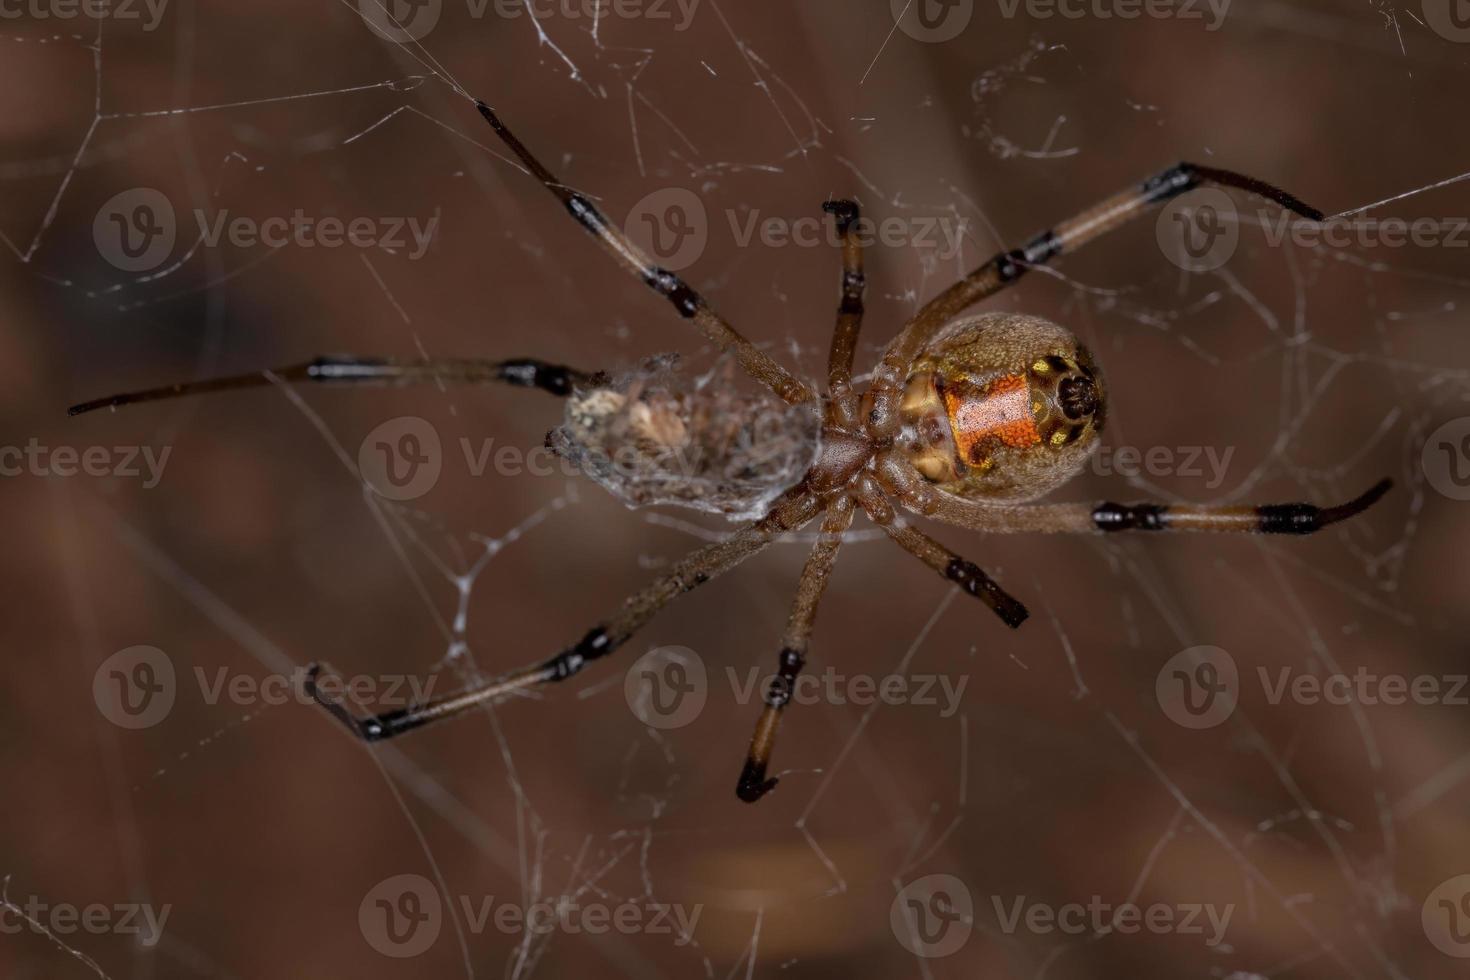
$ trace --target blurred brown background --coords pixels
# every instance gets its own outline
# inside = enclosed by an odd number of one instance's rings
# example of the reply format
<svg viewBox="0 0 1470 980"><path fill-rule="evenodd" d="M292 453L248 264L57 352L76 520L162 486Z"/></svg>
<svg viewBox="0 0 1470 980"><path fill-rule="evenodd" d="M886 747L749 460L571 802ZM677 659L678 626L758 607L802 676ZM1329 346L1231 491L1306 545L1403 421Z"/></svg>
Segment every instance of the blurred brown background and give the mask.
<svg viewBox="0 0 1470 980"><path fill-rule="evenodd" d="M1464 967L1430 942L1420 912L1440 884L1470 871L1466 818L1467 707L1270 703L1257 671L1446 677L1465 672L1464 554L1470 506L1436 490L1420 461L1429 434L1467 413L1466 247L1274 246L1252 226L1223 270L1186 276L1163 257L1149 219L994 301L1066 322L1098 352L1113 388L1112 446L1233 451L1221 485L1184 473L1080 476L1057 499L1338 500L1392 474L1397 490L1366 517L1311 539L939 537L995 572L1035 615L1014 635L889 544L862 534L844 550L814 638L813 667L878 678L896 669L968 681L957 713L926 706L796 705L776 754L782 787L752 808L731 793L757 706L731 697L725 667L770 669L805 544L787 542L673 606L619 657L548 693L366 751L312 707L207 700L195 676L259 679L319 659L348 675L430 677L446 663L460 574L494 541L541 513L481 569L465 602L467 657L489 674L536 659L575 638L650 575L725 525L694 515L692 528L627 510L585 480L468 472L458 440L532 450L559 416L552 398L516 390L299 390L310 414L271 388L66 419L66 405L113 391L298 362L321 352L544 358L600 369L700 346L662 301L620 273L532 180L507 164L473 107L408 52L373 33L350 2L172 4L156 22L59 20L49 7L0 22L3 445L170 448L162 479L21 474L0 479L7 528L0 703L0 864L12 903L169 907L158 944L109 928L45 937L0 917L0 976L53 977L107 977L694 976L820 977L1453 976ZM1470 50L1417 0L1234 0L1215 31L1204 18L1059 16L989 0L927 11L969 18L953 39L929 44L898 28L885 1L700 2L687 21L674 4L594 20L560 5L538 26L448 0L421 48L619 221L650 193L693 190L708 211L708 247L686 274L734 323L811 378L823 369L838 265L831 248L738 244L729 220L809 218L829 195L857 196L871 217L965 219L964 255L944 258L913 242L871 249L863 366L919 303L986 256L1183 157L1256 174L1338 213L1470 171L1463 93ZM438 941L413 958L383 956L358 921L375 888L398 875L425 875L451 903L667 903L700 910L692 944L652 930L535 939L441 914ZM194 213L439 219L429 250L199 245ZM444 443L442 477L405 508L371 507L349 465L369 431L402 415L428 419ZM1176 930L1102 935L1005 927L997 909L1092 901L1232 909L1224 943ZM628 710L622 671L661 644L695 650L712 678L708 705L688 726L656 732ZM1224 725L1196 731L1173 722L1154 692L1166 661L1200 644L1228 650L1241 672L1240 707ZM960 879L975 908L963 948L944 958L915 958L889 926L897 889L931 873ZM124 272L99 247L95 220L110 198L140 186L160 190L178 214L178 242L153 269ZM162 649L178 674L172 711L137 731L109 722L92 687L107 658L138 644ZM1409 196L1370 215L1447 221L1470 214L1470 182ZM463 682L464 656L437 674L441 691Z"/></svg>

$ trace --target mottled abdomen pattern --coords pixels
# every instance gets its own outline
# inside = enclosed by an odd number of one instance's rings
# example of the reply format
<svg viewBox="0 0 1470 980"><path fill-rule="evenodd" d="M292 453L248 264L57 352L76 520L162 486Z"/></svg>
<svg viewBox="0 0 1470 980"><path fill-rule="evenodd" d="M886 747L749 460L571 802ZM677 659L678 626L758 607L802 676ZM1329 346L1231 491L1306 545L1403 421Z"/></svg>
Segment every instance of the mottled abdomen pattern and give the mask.
<svg viewBox="0 0 1470 980"><path fill-rule="evenodd" d="M967 498L1009 501L1031 499L1053 489L1077 472L1096 448L1105 420L1105 389L1093 355L1066 329L1038 317L1006 313L991 313L955 321L937 335L910 374L903 404L904 426L899 443L922 474L945 490Z"/></svg>

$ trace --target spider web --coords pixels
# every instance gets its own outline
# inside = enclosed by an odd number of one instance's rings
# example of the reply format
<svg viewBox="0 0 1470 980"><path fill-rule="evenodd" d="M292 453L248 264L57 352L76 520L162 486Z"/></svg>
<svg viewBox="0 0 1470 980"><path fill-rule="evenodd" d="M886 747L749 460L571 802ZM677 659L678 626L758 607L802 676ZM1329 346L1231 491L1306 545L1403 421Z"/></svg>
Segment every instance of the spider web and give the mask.
<svg viewBox="0 0 1470 980"><path fill-rule="evenodd" d="M97 393L295 362L329 349L388 356L528 356L618 370L666 349L713 362L659 300L616 271L492 137L466 98L486 98L553 169L630 227L692 192L707 240L685 274L732 321L809 379L821 376L837 289L835 249L774 239L762 229L814 219L827 196L853 196L897 238L871 248L862 367L921 302L994 252L1183 157L1259 174L1352 221L1428 218L1452 226L1465 210L1470 151L1451 114L1466 55L1417 4L1235 2L1218 32L1184 20L1012 16L980 3L960 39L931 45L900 28L884 4L751 8L701 0L688 21L605 10L538 19L449 3L428 35L394 41L387 9L342 1L229 9L170 5L154 31L120 18L85 26L44 17L0 22L12 95L0 239L9 262L7 363L51 368L7 371L17 422L6 444L172 447L163 481L22 476L3 481L21 514L11 586L17 668L6 688L7 774L3 907L28 926L0 941L5 976L500 975L1066 977L1129 975L1428 977L1454 974L1420 917L1438 887L1470 869L1461 830L1470 745L1461 705L1273 702L1274 678L1367 674L1451 680L1461 673L1462 509L1427 462L1470 395L1460 312L1469 283L1458 246L1279 243L1275 213L1234 197L1239 244L1225 265L1191 272L1170 263L1151 218L1036 274L991 304L1065 322L1099 354L1112 389L1107 453L1056 498L1222 502L1345 501L1385 474L1398 488L1369 515L1311 539L999 539L935 530L1031 606L1034 618L1013 635L860 522L848 538L812 644L813 677L931 679L954 700L855 703L852 687L791 707L775 759L782 786L755 808L730 793L760 701L736 691L770 672L809 530L672 606L620 654L570 684L367 749L311 706L202 695L213 677L295 677L314 660L345 674L459 687L543 657L576 637L651 575L729 528L679 512L631 512L560 469L529 470L558 405L511 389L259 390L58 422L60 404ZM127 731L101 716L90 684L110 655L139 643L163 649L178 674L178 703L157 725ZM174 206L178 235L166 258L145 270L120 270L98 243L95 219L117 193L154 187ZM1187 728L1158 691L1175 657L1224 649L1239 672L1234 711L1215 727ZM705 708L676 728L646 724L625 684L630 667L661 648L707 676ZM441 902L431 946L386 956L360 913L401 876L417 876ZM440 443L438 481L402 501L371 487L372 433L401 437L405 418L424 420ZM210 241L220 215L260 223L296 212L375 222L368 247ZM961 882L960 947L943 957L891 917L932 874ZM32 895L50 906L127 903L171 910L156 942L114 928L80 933L23 906ZM1223 936L1174 927L1128 931L1118 908L1229 911ZM634 926L595 934L566 926L567 909L636 909ZM545 933L495 925L497 908L556 907L564 924ZM1069 931L1022 917L1092 903L1108 910ZM1373 92L1319 80L1349 63ZM1129 468L1120 447L1165 460ZM649 920L693 916L688 934Z"/></svg>

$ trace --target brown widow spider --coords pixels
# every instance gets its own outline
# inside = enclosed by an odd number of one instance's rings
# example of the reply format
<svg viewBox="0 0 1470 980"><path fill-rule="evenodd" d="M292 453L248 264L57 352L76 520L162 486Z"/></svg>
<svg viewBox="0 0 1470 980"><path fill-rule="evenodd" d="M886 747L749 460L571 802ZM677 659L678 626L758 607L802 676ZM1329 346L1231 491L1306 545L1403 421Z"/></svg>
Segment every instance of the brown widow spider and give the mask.
<svg viewBox="0 0 1470 980"><path fill-rule="evenodd" d="M1308 534L1357 515L1378 501L1392 485L1385 479L1352 501L1324 508L1305 503L1235 506L1135 504L1028 503L1074 476L1097 445L1105 421L1106 389L1092 354L1066 330L1039 317L1001 313L959 318L961 313L1059 255L1070 252L1159 204L1203 185L1248 191L1312 221L1323 214L1262 180L1183 162L1043 233L1021 248L1000 253L924 305L886 348L865 392L854 389L852 371L865 287L857 203L826 201L842 241L841 298L832 339L826 393L801 382L740 334L682 279L655 264L584 196L559 181L481 101L477 109L535 178L619 261L784 404L820 411L820 439L809 466L790 485L773 487L773 502L758 519L683 558L572 645L549 658L462 692L386 713L359 718L318 691L319 664L308 670L307 688L355 736L368 742L389 738L526 689L567 679L621 647L666 604L765 549L776 537L821 518L821 532L801 575L771 684L736 787L739 799L754 803L777 783L766 773L783 711L803 664L820 599L855 511L860 509L901 547L981 601L1013 629L1026 620L1028 610L975 565L898 518L895 508L986 533L1197 531ZM182 395L280 382L409 384L421 382L500 383L537 388L563 398L601 389L607 378L535 360L430 360L405 363L334 355L274 371L186 383L100 399L73 407L69 414Z"/></svg>

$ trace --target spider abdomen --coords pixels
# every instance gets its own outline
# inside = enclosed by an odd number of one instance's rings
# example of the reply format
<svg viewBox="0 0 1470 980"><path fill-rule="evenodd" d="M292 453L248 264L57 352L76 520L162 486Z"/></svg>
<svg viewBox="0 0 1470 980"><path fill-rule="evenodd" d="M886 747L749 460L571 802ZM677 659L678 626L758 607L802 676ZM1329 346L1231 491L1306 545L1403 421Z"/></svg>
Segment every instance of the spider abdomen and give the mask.
<svg viewBox="0 0 1470 980"><path fill-rule="evenodd" d="M567 404L564 424L547 435L548 446L630 507L669 505L717 513L735 521L761 516L781 494L799 482L811 468L820 450L820 421L814 404L789 405L765 393L748 393L737 388L724 363L704 376L688 377L676 369L677 358L667 356L650 359L641 368L616 378L597 378L592 385L574 391Z"/></svg>
<svg viewBox="0 0 1470 980"><path fill-rule="evenodd" d="M1062 327L1037 317L1005 313L993 313L954 321L940 332L914 365L908 379L901 410L903 425L898 443L918 471L944 491L964 497L1011 501L1033 499L1061 484L1077 472L1095 448L1105 420L1105 393L1100 375L1090 352Z"/></svg>

